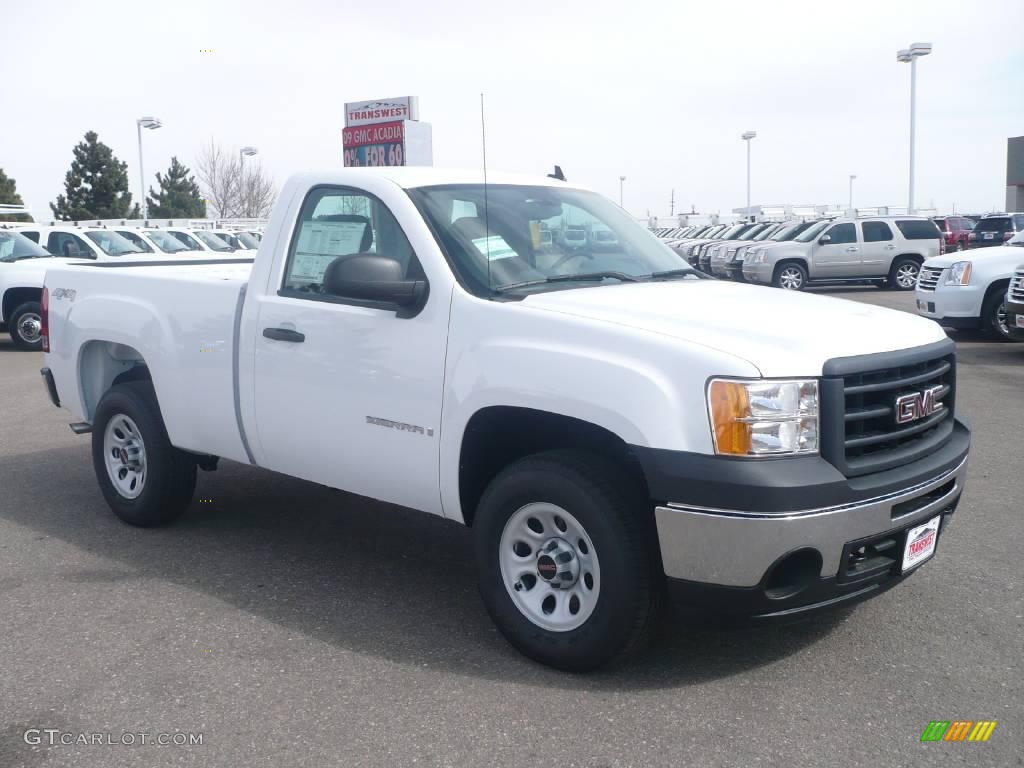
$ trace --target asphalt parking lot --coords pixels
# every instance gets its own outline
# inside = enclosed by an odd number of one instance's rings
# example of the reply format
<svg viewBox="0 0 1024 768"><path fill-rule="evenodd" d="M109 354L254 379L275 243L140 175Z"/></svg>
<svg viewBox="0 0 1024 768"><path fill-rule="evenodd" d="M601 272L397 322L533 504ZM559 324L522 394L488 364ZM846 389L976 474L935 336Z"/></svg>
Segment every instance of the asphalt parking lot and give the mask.
<svg viewBox="0 0 1024 768"><path fill-rule="evenodd" d="M623 668L582 677L555 672L520 658L493 628L477 595L469 536L455 524L236 464L202 474L191 513L170 528L140 531L117 522L95 486L87 438L71 435L64 413L49 404L38 377L41 355L16 352L5 334L0 342L0 767L17 766L499 766L855 766L1024 766L1024 602L1022 588L1024 457L1024 345L994 344L979 334L959 334L959 408L975 430L967 491L935 558L903 585L866 604L799 625L719 628L692 626L677 613L661 646ZM202 735L202 745L26 745L29 728L104 734L182 732ZM920 735L930 720L998 720L988 743L920 743ZM909 310L914 295L869 289L828 293Z"/></svg>

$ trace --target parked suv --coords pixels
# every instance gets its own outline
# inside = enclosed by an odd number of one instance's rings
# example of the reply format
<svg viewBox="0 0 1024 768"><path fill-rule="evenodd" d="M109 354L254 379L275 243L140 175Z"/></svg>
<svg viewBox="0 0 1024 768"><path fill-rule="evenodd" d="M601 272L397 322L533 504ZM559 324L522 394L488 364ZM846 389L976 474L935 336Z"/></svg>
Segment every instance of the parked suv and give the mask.
<svg viewBox="0 0 1024 768"><path fill-rule="evenodd" d="M731 256L727 255L723 270L728 278L738 282L744 282L743 265L746 258L752 254L785 242L791 241L805 231L812 227L824 228L828 222L805 221L807 222L793 222L782 224L765 238L757 237L749 244L738 247Z"/></svg>
<svg viewBox="0 0 1024 768"><path fill-rule="evenodd" d="M1006 298L1011 279L1024 257L1024 232L1019 232L1007 245L971 255L967 258L957 254L948 254L926 261L922 267L916 293L917 313L934 320L947 327L958 329L983 329L998 339L1010 340Z"/></svg>
<svg viewBox="0 0 1024 768"><path fill-rule="evenodd" d="M877 282L901 291L915 288L921 262L940 254L942 247L941 233L933 222L925 218L905 217L875 217L863 219L836 219L822 230L810 228L790 242L774 248L761 250L744 260L743 274L747 281L772 285L791 290L803 290L810 282Z"/></svg>
<svg viewBox="0 0 1024 768"><path fill-rule="evenodd" d="M971 242L972 247L987 247L1003 245L1024 229L1024 213L1010 213L1008 214L992 214L982 217L973 231L974 237Z"/></svg>
<svg viewBox="0 0 1024 768"><path fill-rule="evenodd" d="M960 251L967 250L971 243L971 235L975 227L975 222L970 218L958 216L948 216L946 217L936 217L932 219L942 233L947 251Z"/></svg>
<svg viewBox="0 0 1024 768"><path fill-rule="evenodd" d="M1010 338L1019 341L1024 341L1024 263L1015 269L1015 274L1011 281L1005 300L1005 307L1007 331Z"/></svg>

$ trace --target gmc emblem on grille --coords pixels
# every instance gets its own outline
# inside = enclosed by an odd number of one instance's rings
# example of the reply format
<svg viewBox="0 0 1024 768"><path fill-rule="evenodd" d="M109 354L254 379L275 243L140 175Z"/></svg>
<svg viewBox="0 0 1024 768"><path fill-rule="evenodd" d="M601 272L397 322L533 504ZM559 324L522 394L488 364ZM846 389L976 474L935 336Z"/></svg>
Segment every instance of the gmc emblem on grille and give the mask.
<svg viewBox="0 0 1024 768"><path fill-rule="evenodd" d="M920 392L899 396L895 401L895 419L897 423L904 424L922 419L942 410L944 406L939 398L944 388L941 384Z"/></svg>

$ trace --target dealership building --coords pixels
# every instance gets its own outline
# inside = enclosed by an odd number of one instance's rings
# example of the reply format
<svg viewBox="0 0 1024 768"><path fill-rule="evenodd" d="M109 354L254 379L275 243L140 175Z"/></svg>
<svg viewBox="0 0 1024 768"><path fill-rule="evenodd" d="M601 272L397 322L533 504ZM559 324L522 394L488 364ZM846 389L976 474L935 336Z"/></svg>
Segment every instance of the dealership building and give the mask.
<svg viewBox="0 0 1024 768"><path fill-rule="evenodd" d="M1024 212L1024 136L1008 138L1007 154L1006 205L1005 211L1010 212Z"/></svg>

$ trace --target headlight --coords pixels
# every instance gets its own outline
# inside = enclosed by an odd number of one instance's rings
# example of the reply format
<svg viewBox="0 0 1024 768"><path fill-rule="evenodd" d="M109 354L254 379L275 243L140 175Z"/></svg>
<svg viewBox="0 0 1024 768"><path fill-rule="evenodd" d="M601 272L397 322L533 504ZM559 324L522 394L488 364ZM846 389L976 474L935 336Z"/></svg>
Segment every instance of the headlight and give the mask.
<svg viewBox="0 0 1024 768"><path fill-rule="evenodd" d="M944 282L945 285L968 285L970 280L972 269L972 263L969 261L960 261L953 264L949 269Z"/></svg>
<svg viewBox="0 0 1024 768"><path fill-rule="evenodd" d="M783 381L763 380L743 381L724 379L711 379L707 393L708 406L715 448L718 455L753 456L817 453L818 448L818 384L816 380L793 380Z"/></svg>

